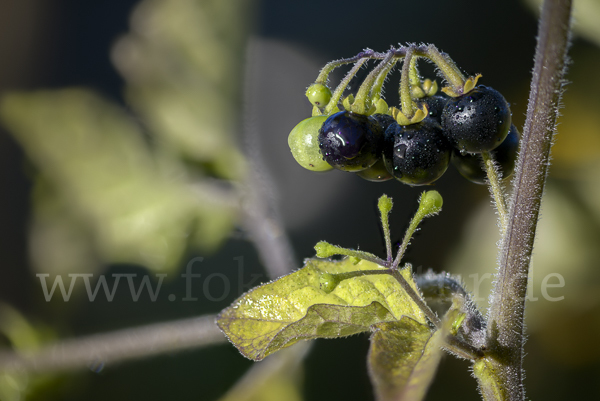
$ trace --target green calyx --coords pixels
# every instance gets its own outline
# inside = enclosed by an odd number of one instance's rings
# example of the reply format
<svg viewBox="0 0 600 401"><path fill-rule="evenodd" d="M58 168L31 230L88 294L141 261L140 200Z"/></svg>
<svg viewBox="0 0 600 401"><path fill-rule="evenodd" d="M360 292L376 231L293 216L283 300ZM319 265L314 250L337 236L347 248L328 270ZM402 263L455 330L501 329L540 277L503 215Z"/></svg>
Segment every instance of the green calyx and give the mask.
<svg viewBox="0 0 600 401"><path fill-rule="evenodd" d="M422 109L416 108L416 112L410 117L405 114L400 110L394 107L389 108L390 113L394 118L398 124L404 126L418 123L424 120L428 115L429 111L426 104L422 104Z"/></svg>
<svg viewBox="0 0 600 401"><path fill-rule="evenodd" d="M465 80L461 90L459 91L454 90L452 87L446 87L442 88L442 91L451 97L457 97L468 93L476 87L478 81L482 76L480 73L475 76L470 76Z"/></svg>

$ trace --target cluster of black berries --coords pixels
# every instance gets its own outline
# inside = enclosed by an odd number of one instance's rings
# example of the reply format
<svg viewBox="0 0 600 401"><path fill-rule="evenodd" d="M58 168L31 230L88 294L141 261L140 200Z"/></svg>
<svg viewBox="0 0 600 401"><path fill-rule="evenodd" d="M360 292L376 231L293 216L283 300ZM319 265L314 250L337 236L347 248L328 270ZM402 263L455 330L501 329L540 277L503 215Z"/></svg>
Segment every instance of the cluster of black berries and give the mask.
<svg viewBox="0 0 600 401"><path fill-rule="evenodd" d="M371 97L353 98L343 102L345 110L339 111L338 102L341 91L337 89L333 96L324 84L313 84L306 93L315 107L312 117L301 122L290 134L288 142L295 158L303 167L316 171L325 171L332 168L355 173L368 181L385 181L393 178L410 185L428 185L441 178L451 162L464 177L473 182L484 184L487 176L483 164L482 153L488 153L495 162L503 178L510 176L513 171L519 143L519 133L511 121L511 113L508 103L498 91L482 85L474 86L479 76L460 81L455 87L460 93L449 88L446 92L451 95L436 95L437 86L431 91L431 81L423 87L412 62L411 92L404 91L403 107L409 100L409 113L389 107L379 96L375 72L371 81L362 85L371 85ZM385 77L391 68L389 61L394 54L387 52L387 57L379 66L377 71L379 78ZM443 56L441 62L450 62L450 58ZM420 117L415 116L415 110L422 113Z"/></svg>
<svg viewBox="0 0 600 401"><path fill-rule="evenodd" d="M341 111L328 117L319 129L318 141L323 160L336 169L353 172L370 181L384 181L393 178L410 185L423 185L432 183L442 176L451 161L461 174L473 182L484 183L486 175L482 167L481 152L491 151L505 178L512 173L518 148L519 135L515 126L511 124L511 114L509 106L503 96L494 89L480 85L467 94L454 98L436 95L420 100L427 106L428 114L421 122L400 126L390 114L359 115L350 111Z"/></svg>

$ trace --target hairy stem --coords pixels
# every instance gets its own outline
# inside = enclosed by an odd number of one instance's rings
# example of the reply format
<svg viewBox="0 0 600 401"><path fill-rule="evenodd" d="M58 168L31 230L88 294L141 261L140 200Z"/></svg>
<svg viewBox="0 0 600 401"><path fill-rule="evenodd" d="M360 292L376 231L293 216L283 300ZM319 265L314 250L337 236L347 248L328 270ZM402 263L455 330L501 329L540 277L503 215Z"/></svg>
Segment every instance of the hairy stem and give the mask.
<svg viewBox="0 0 600 401"><path fill-rule="evenodd" d="M413 49L409 47L406 52L404 63L402 67L401 74L400 90L401 108L403 114L408 118L414 117L416 106L412 100L410 88L411 88L410 82L410 78L411 66L414 53Z"/></svg>
<svg viewBox="0 0 600 401"><path fill-rule="evenodd" d="M434 62L453 89L457 94L462 94L463 89L466 79L454 62L450 58L448 55L439 52L439 50L432 44L430 44L427 49L427 55L430 60Z"/></svg>
<svg viewBox="0 0 600 401"><path fill-rule="evenodd" d="M488 151L481 154L483 160L483 164L488 178L489 188L493 198L498 214L502 234L506 233L507 213L504 192L501 183L501 177L499 176L497 168L491 155Z"/></svg>
<svg viewBox="0 0 600 401"><path fill-rule="evenodd" d="M333 93L329 103L325 109L324 114L331 114L334 109L337 105L346 88L351 80L362 66L362 65L369 59L365 57L358 60L353 67L347 74L344 78L340 83Z"/></svg>
<svg viewBox="0 0 600 401"><path fill-rule="evenodd" d="M381 61L378 66L371 71L358 90L352 109L352 111L361 114L367 114L371 105L371 100L370 93L381 72L383 72L390 63L393 57L393 53L389 52L384 60ZM384 75L383 79L385 79Z"/></svg>
<svg viewBox="0 0 600 401"><path fill-rule="evenodd" d="M439 329L441 326L441 321L437 316L429 307L404 278L397 269L391 269L389 271L393 277L397 280L403 289L419 307L431 322Z"/></svg>
<svg viewBox="0 0 600 401"><path fill-rule="evenodd" d="M322 68L315 82L318 83L326 84L328 80L329 75L334 69L346 64L354 63L365 57L373 58L377 58L378 54L371 50L366 50L353 57L332 61Z"/></svg>
<svg viewBox="0 0 600 401"><path fill-rule="evenodd" d="M499 257L499 269L491 299L491 304L488 318L487 335L490 361L495 383L501 386L500 392L497 388L486 388L486 380L479 380L484 399L498 399L497 394L502 394L503 399L523 401L524 397L522 362L523 356L524 332L523 320L529 267L548 164L549 157L563 85L571 15L571 0L546 0L543 5L538 32L538 40L526 122L523 131L521 147L513 181L514 189L510 205L506 231L503 237Z"/></svg>

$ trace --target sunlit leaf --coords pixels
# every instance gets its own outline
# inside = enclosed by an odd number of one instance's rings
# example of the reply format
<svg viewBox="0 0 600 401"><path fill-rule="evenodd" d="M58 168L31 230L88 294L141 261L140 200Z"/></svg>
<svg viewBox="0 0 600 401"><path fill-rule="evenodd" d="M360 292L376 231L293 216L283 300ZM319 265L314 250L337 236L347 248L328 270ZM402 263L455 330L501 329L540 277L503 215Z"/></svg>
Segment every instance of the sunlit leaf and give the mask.
<svg viewBox="0 0 600 401"><path fill-rule="evenodd" d="M45 258L44 249L52 253L53 246L74 247L81 241L57 243L60 238L68 239L78 234L94 245L81 247L81 268L89 263L85 256L90 254L90 248L105 261L135 263L157 270L166 270L175 267L185 250L188 238L200 220L212 227L211 235L206 235L207 243L218 241L230 230L234 212L225 204L207 201L193 190L181 168L153 153L145 141L139 128L126 113L89 91L78 89L21 94L12 94L5 97L1 105L2 118L25 150L40 174L36 187L34 201L35 215L40 217L33 225L40 235L36 251L40 252L33 260L42 260L44 273L53 268L65 268L49 264L62 259L54 257ZM51 234L52 241L44 245L42 228ZM63 218L67 222L78 221L63 229L57 226ZM71 256L76 257L76 251L69 251ZM69 260L69 265L75 265L77 261ZM51 233L63 233L57 237Z"/></svg>
<svg viewBox="0 0 600 401"><path fill-rule="evenodd" d="M395 400L416 401L423 399L432 380L441 357L440 342L440 331L433 333L428 326L404 315L399 321L378 323L374 327L374 332L371 338L371 343L368 361L370 377L378 400L387 401Z"/></svg>
<svg viewBox="0 0 600 401"><path fill-rule="evenodd" d="M133 13L131 32L117 42L113 52L113 60L127 82L127 97L133 107L144 119L148 127L168 148L193 160L208 164L213 171L224 178L240 178L242 157L236 150L236 135L240 113L236 112L240 101L245 43L252 15L253 2L244 0L184 0L176 1L152 0L143 2Z"/></svg>
<svg viewBox="0 0 600 401"><path fill-rule="evenodd" d="M330 292L322 290L320 278L327 273L333 274L359 270L384 269L375 264L364 260L355 265L348 258L338 262L319 260L308 260L302 269L265 285L258 287L242 296L218 316L218 324L235 346L248 358L258 360L282 348L289 346L302 339L342 337L366 331L374 324L387 321L395 321L406 315L425 325L426 320L422 312L390 275L361 276L342 281ZM410 269L405 269L401 272L408 282L414 287Z"/></svg>

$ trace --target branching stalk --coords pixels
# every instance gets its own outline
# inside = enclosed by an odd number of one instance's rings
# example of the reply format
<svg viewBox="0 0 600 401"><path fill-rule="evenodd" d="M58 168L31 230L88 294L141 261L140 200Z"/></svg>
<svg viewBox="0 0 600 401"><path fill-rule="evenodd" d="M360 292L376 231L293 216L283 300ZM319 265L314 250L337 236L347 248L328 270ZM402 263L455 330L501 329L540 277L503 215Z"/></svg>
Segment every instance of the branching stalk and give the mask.
<svg viewBox="0 0 600 401"><path fill-rule="evenodd" d="M397 269L390 270L392 275L399 283L403 289L419 307L431 322L439 329L441 328L441 321L437 316L429 307L404 278Z"/></svg>
<svg viewBox="0 0 600 401"><path fill-rule="evenodd" d="M506 233L507 216L506 203L500 175L498 174L498 170L490 153L484 151L481 155L483 160L483 164L488 178L489 187L498 213L498 217L502 234Z"/></svg>
<svg viewBox="0 0 600 401"><path fill-rule="evenodd" d="M351 80L362 66L369 58L360 58L353 67L347 74L337 87L332 95L331 99L326 108L324 114L331 114L334 109L337 105L343 93Z"/></svg>
<svg viewBox="0 0 600 401"><path fill-rule="evenodd" d="M402 67L401 74L400 91L401 109L403 114L408 118L414 117L416 106L412 100L411 91L410 78L411 66L413 61L414 49L409 47L409 48L406 52L404 63Z"/></svg>

